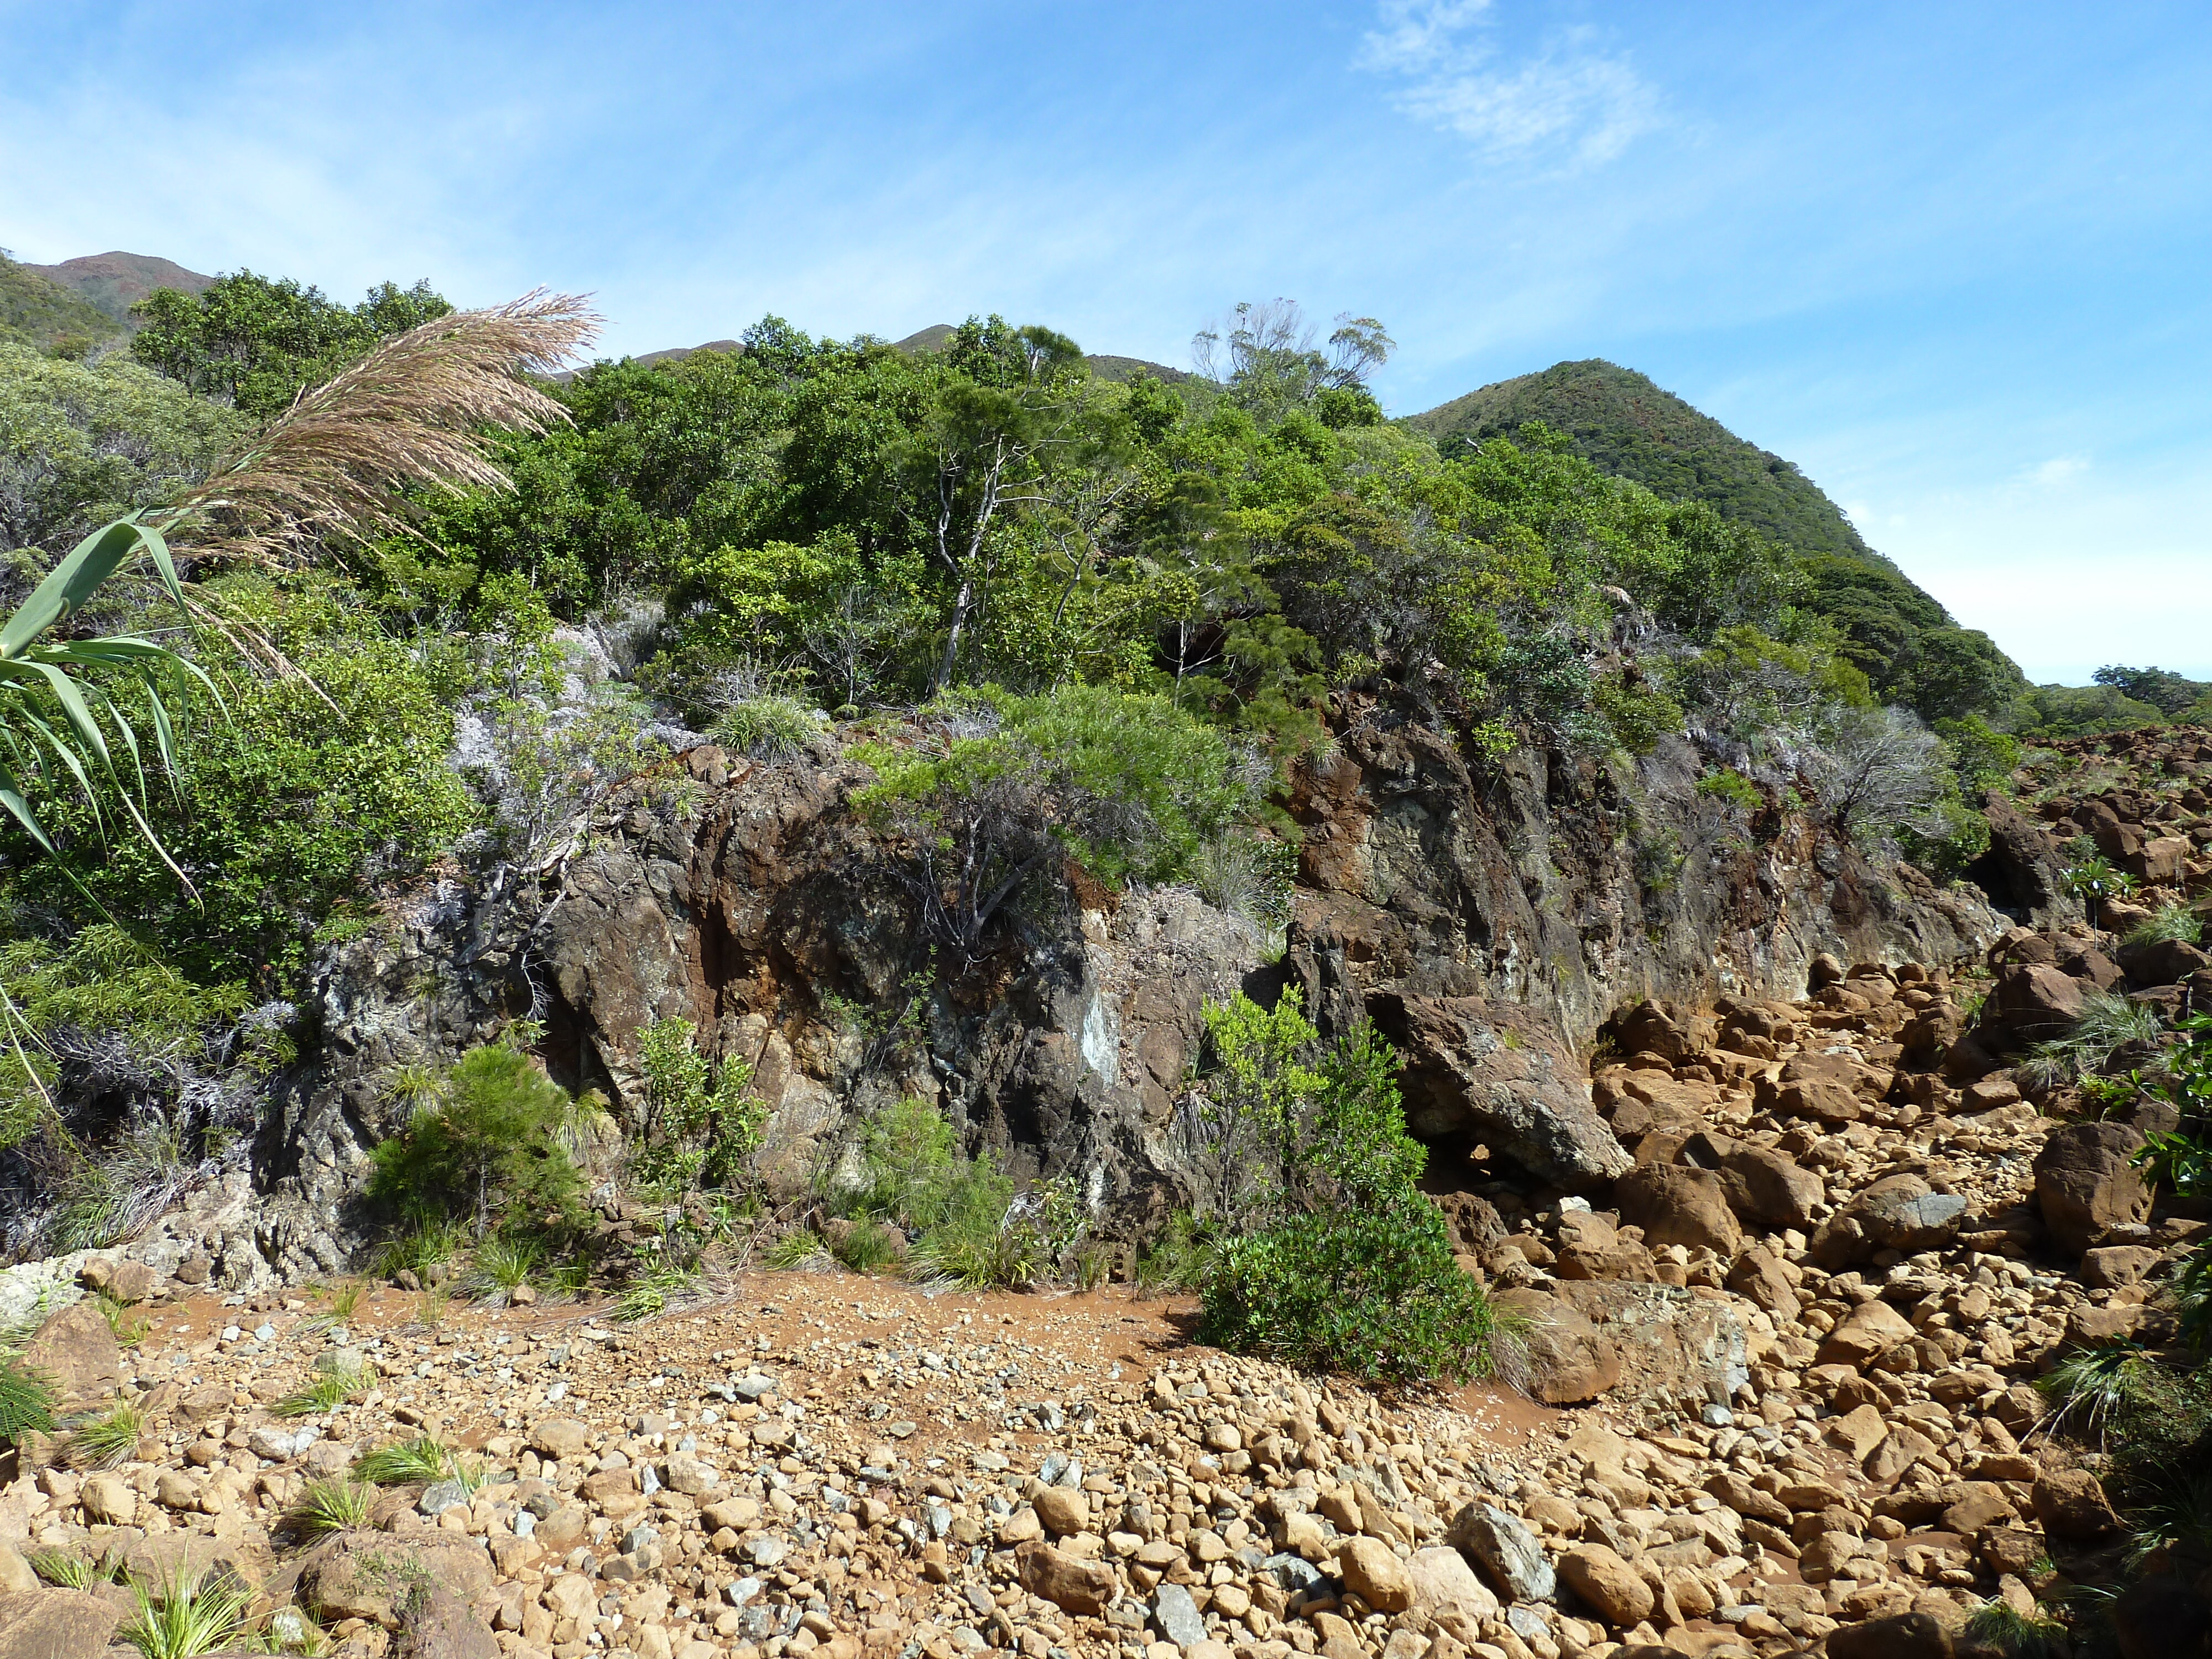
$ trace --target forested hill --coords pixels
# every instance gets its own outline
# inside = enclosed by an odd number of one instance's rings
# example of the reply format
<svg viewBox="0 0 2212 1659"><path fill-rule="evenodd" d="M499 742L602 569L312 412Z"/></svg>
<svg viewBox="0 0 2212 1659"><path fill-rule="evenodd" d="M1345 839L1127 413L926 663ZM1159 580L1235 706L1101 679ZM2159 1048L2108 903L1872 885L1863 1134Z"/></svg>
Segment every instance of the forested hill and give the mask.
<svg viewBox="0 0 2212 1659"><path fill-rule="evenodd" d="M1537 422L1565 438L1574 452L1609 474L1639 483L1663 499L1699 501L1732 520L1751 526L1799 555L1815 588L1817 608L1844 630L1850 655L1886 695L1901 696L1931 713L1996 704L2027 691L2025 676L1984 633L1960 628L1939 603L1866 542L1839 507L1791 462L1755 446L1640 373L1598 359L1560 362L1543 371L1495 383L1405 420L1404 424L1430 435L1446 456L1470 453L1492 438L1516 439Z"/></svg>
<svg viewBox="0 0 2212 1659"><path fill-rule="evenodd" d="M1701 500L1733 519L1747 521L1801 554L1844 554L1879 560L1839 508L1791 463L1739 437L1714 419L1635 371L1594 358L1559 363L1544 371L1499 381L1407 419L1407 423L1431 435L1445 454L1472 448L1494 436L1515 437L1530 422L1540 422L1571 439L1576 451L1613 475L1635 479L1664 498Z"/></svg>

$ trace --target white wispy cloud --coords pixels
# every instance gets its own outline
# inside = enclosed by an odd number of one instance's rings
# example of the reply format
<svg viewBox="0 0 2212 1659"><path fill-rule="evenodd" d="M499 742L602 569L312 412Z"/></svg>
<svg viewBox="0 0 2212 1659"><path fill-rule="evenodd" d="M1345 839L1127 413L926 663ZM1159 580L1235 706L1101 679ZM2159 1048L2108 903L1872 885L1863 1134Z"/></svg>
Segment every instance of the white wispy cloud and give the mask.
<svg viewBox="0 0 2212 1659"><path fill-rule="evenodd" d="M2085 454L2075 453L2057 456L2046 460L2033 468L2031 476L2038 484L2054 485L2066 483L2088 470L2091 465L2090 458Z"/></svg>
<svg viewBox="0 0 2212 1659"><path fill-rule="evenodd" d="M1571 165L1595 165L1610 160L1659 123L1659 97L1622 57L1598 50L1591 31L1573 28L1557 37L1533 57L1509 64L1486 31L1494 21L1492 0L1382 0L1376 28L1364 35L1358 66L1404 82L1393 100L1410 116L1470 140L1481 154L1494 157L1554 156Z"/></svg>

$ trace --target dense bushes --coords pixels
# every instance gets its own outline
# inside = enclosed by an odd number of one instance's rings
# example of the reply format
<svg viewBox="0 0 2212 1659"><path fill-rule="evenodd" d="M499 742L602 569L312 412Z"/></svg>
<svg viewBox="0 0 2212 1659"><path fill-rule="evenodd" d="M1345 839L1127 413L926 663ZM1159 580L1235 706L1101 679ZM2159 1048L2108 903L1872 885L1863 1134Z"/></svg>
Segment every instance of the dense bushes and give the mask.
<svg viewBox="0 0 2212 1659"><path fill-rule="evenodd" d="M559 1231L577 1221L583 1182L571 1152L592 1109L554 1084L526 1054L506 1045L491 1045L470 1051L417 1101L408 1123L375 1147L369 1195L393 1209L421 1217L465 1219L480 1236L496 1231Z"/></svg>
<svg viewBox="0 0 2212 1659"><path fill-rule="evenodd" d="M1480 1283L1459 1270L1443 1215L1417 1187L1426 1150L1406 1131L1390 1048L1364 1025L1322 1052L1291 991L1269 1012L1241 997L1208 1012L1217 1071L1204 1094L1186 1108L1198 1121L1189 1137L1214 1152L1208 1218L1219 1239L1201 1271L1203 1340L1232 1350L1261 1352L1304 1366L1377 1379L1464 1378L1488 1371L1498 1317Z"/></svg>

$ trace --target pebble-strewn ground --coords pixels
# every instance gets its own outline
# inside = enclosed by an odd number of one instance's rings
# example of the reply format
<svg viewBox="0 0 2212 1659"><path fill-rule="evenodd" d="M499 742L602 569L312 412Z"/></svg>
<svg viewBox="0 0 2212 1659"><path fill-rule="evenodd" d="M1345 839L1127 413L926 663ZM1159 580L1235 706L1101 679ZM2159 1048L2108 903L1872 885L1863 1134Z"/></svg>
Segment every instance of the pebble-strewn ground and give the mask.
<svg viewBox="0 0 2212 1659"><path fill-rule="evenodd" d="M2112 1519L2094 1480L2030 1432L2041 1406L2024 1380L2053 1345L2130 1331L2197 1223L2148 1223L2111 1161L2076 1184L2085 1236L2054 1243L2032 1201L2049 1122L2004 1079L1898 1081L1911 1046L1959 1030L1962 989L1922 970L1866 968L1803 1002L1632 1018L1595 1091L1638 1164L1611 1206L1458 1200L1469 1263L1540 1321L1523 1381L1557 1401L1623 1378L1595 1403L1551 1409L1498 1387L1397 1401L1189 1345L1189 1306L1110 1289L1069 1297L942 1295L839 1273L754 1273L725 1302L623 1328L583 1307L471 1308L378 1287L337 1327L304 1294L230 1307L185 1286L156 1286L137 1347L105 1354L88 1306L59 1316L47 1344L97 1394L118 1381L145 1419L137 1455L106 1473L70 1469L35 1443L0 1500L0 1656L8 1622L126 1611L124 1590L32 1592L21 1558L40 1549L131 1560L141 1573L228 1559L271 1606L308 1609L345 1652L568 1658L628 1648L650 1659L1015 1650L1034 1656L1545 1659L1657 1641L1684 1653L1789 1653L1853 1623L1918 1608L1952 1626L1987 1595L2027 1604L2057 1559L2108 1545ZM471 1480L385 1488L366 1526L307 1544L282 1522L311 1480L343 1477L358 1454L427 1431L468 1451ZM280 1418L271 1409L329 1364L371 1368L374 1391L329 1413ZM1638 1346L1615 1304L1623 1294L1668 1331L1734 1334L1715 1351Z"/></svg>

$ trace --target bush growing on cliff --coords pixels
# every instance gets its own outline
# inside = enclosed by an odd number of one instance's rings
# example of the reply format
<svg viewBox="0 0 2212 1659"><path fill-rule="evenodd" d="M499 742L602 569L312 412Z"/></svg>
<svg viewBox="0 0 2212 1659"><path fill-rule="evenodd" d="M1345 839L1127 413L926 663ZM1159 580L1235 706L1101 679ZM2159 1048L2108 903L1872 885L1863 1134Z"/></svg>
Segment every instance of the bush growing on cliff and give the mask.
<svg viewBox="0 0 2212 1659"><path fill-rule="evenodd" d="M518 1048L495 1044L472 1049L449 1070L441 1098L420 1107L400 1132L375 1146L369 1194L392 1208L471 1219L479 1234L565 1229L577 1219L583 1182L567 1144L580 1115L580 1104Z"/></svg>
<svg viewBox="0 0 2212 1659"><path fill-rule="evenodd" d="M1406 1129L1390 1047L1364 1024L1313 1058L1319 1039L1289 993L1269 1012L1240 995L1209 1013L1209 1033L1221 1068L1223 1097L1243 1103L1224 1113L1249 1121L1249 1155L1261 1172L1249 1212L1257 1224L1224 1237L1204 1269L1201 1339L1234 1351L1261 1352L1302 1366L1376 1380L1463 1379L1488 1372L1498 1318L1481 1285L1459 1269L1443 1215L1416 1186L1427 1152Z"/></svg>
<svg viewBox="0 0 2212 1659"><path fill-rule="evenodd" d="M630 1171L641 1190L665 1201L698 1188L727 1190L745 1185L750 1176L746 1163L759 1146L766 1116L765 1103L750 1092L751 1069L742 1059L726 1059L717 1066L697 1050L692 1023L672 1017L643 1026L638 1033L641 1064L647 1084L647 1118L631 1156Z"/></svg>

